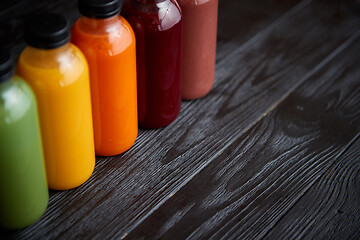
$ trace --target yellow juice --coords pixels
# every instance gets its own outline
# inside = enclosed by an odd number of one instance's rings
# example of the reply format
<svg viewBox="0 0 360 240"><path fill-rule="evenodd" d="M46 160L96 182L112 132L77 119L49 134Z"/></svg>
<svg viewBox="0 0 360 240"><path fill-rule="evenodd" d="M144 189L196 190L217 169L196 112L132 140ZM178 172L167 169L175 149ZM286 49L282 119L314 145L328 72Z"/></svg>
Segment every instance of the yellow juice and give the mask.
<svg viewBox="0 0 360 240"><path fill-rule="evenodd" d="M68 42L63 46L53 49L41 49L27 46L19 58L17 66L18 74L23 77L32 88L35 94L38 103L39 117L45 158L47 177L49 188L59 190L71 189L80 185L88 179L94 170L95 160L90 93L88 67L85 58L78 48Z"/></svg>

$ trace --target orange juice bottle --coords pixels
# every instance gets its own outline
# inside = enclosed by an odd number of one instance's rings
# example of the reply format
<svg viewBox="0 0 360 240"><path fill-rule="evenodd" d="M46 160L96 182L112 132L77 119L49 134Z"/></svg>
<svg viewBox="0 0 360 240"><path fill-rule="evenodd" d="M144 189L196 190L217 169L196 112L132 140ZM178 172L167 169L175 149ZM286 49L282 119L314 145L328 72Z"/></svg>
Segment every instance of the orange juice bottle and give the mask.
<svg viewBox="0 0 360 240"><path fill-rule="evenodd" d="M131 27L127 21L119 15L120 9L120 2L117 0L79 0L78 3L79 10L82 15L74 25L72 29L72 42L80 48L84 54L89 64L90 74L90 82L94 127L95 151L97 155L106 156L117 155L127 150L132 146L136 139L138 129L137 120L137 100L136 77L136 59L135 36Z"/></svg>
<svg viewBox="0 0 360 240"><path fill-rule="evenodd" d="M49 188L59 190L71 189L80 185L88 179L94 170L95 160L92 121L88 67L85 58L79 49L69 42L70 32L67 21L62 16L54 14L43 14L35 17L26 23L24 37L28 45L20 56L17 64L18 74L23 77L32 88L37 99L47 177Z"/></svg>

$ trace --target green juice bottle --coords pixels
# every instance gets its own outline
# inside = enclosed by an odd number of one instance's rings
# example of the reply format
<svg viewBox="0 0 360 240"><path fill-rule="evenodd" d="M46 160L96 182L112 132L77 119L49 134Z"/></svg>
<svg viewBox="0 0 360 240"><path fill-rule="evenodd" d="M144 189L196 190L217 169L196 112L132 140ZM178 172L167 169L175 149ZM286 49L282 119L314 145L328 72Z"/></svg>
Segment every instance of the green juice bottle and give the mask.
<svg viewBox="0 0 360 240"><path fill-rule="evenodd" d="M39 219L45 211L48 203L48 191L46 179L40 130L39 126L36 101L33 93L29 86L20 78L13 75L14 71L14 67L11 63L9 54L5 52L0 52L0 226L5 228L12 229L23 228L33 223Z"/></svg>

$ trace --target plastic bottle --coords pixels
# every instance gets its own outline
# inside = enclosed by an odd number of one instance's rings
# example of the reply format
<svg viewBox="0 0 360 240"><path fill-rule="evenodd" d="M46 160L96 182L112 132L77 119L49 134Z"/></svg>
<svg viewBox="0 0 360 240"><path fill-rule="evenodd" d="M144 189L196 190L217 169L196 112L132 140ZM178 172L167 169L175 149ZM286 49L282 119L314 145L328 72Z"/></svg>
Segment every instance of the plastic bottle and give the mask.
<svg viewBox="0 0 360 240"><path fill-rule="evenodd" d="M92 121L88 67L85 58L79 49L69 42L70 32L67 22L61 15L53 14L44 14L34 17L26 23L24 37L28 45L19 57L17 68L18 72L31 86L37 99L47 174L49 188L59 190L71 189L80 185L88 179L94 170L95 160Z"/></svg>
<svg viewBox="0 0 360 240"><path fill-rule="evenodd" d="M33 92L27 84L17 76L13 76L14 69L11 63L9 54L5 52L0 52L0 226L12 229L25 227L33 223L40 218L46 209L48 201L48 189L47 187L43 154L36 102Z"/></svg>
<svg viewBox="0 0 360 240"><path fill-rule="evenodd" d="M177 2L173 0L125 0L122 12L123 16L127 19L133 28L137 39L137 60L138 82L138 100L139 122L140 126L147 128L159 128L168 125L175 120L180 111L181 105L181 89L182 67L182 25L183 23L181 10Z"/></svg>
<svg viewBox="0 0 360 240"><path fill-rule="evenodd" d="M183 12L184 26L184 43L183 47L184 51L183 72L182 98L187 100L196 99L205 96L211 90L214 80L215 67L216 47L217 26L218 6L218 0L178 0Z"/></svg>
<svg viewBox="0 0 360 240"><path fill-rule="evenodd" d="M95 151L97 155L106 156L116 155L124 152L130 148L134 143L136 139L138 130L137 113L136 70L136 57L135 36L131 27L127 21L119 15L120 9L120 2L117 0L79 0L78 3L79 10L82 15L74 25L72 29L72 42L78 46L83 52L89 64L90 72L90 79L94 125Z"/></svg>

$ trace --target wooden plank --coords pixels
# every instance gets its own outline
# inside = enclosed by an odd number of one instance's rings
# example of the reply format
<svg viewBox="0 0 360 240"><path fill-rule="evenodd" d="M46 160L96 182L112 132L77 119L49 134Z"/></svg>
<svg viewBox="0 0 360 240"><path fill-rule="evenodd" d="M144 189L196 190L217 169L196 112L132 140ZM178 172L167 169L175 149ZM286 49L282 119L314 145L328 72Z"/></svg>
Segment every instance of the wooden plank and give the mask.
<svg viewBox="0 0 360 240"><path fill-rule="evenodd" d="M303 238L307 236L313 236L314 239L360 239L360 189L359 191L360 181L359 175L360 167L360 141L359 136L342 154L327 170L293 207L289 211L273 228L267 236L268 239L287 239L291 236L298 238ZM297 219L296 224L293 219Z"/></svg>
<svg viewBox="0 0 360 240"><path fill-rule="evenodd" d="M279 16L285 17L293 12L289 11L290 9L295 10L300 6L293 8L296 5L302 1L298 0L285 1L279 0L269 0L265 1L261 0L245 1L223 1L219 0L219 20L217 52L217 61L221 60L235 49L262 30L272 24L276 24L281 21L281 17L279 20ZM232 11L237 14L228 13ZM288 13L282 16L286 11Z"/></svg>
<svg viewBox="0 0 360 240"><path fill-rule="evenodd" d="M307 74L335 49L341 47L348 38L352 36L359 25L357 19L348 13L340 12L334 4L322 1L304 1L301 5L281 20L255 36L220 61L217 66L217 76L214 90L207 97L197 101L185 102L179 118L171 125L165 129L140 131L138 139L133 148L123 155L107 158L98 157L95 171L90 180L82 186L73 190L51 193L49 208L41 221L26 229L14 233L16 237L37 238L96 238L123 237L165 203L200 171L210 163L241 135L262 118L307 78ZM248 28L249 26L240 24L238 28ZM238 14L230 9L227 14Z"/></svg>
<svg viewBox="0 0 360 240"><path fill-rule="evenodd" d="M344 51L337 51L334 58L315 72L294 92L269 114L245 134L231 145L185 186L128 235L128 239L150 238L155 239L258 239L263 237L270 239L359 239L360 235L360 174L360 77L360 32L350 40Z"/></svg>

